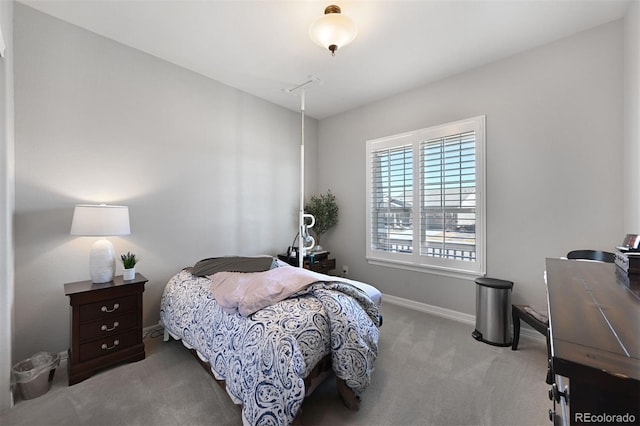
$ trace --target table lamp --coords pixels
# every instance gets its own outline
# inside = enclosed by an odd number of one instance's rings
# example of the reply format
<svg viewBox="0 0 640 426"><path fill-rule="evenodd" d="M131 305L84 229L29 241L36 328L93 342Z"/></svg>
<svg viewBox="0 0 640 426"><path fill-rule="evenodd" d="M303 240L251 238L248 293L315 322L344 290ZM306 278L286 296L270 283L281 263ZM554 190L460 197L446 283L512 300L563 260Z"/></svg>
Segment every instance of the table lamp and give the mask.
<svg viewBox="0 0 640 426"><path fill-rule="evenodd" d="M127 206L108 205L104 204L96 205L80 204L75 206L70 234L82 236L114 236L130 234L129 212ZM97 241L92 245L90 255L90 270L91 280L95 283L104 283L112 281L115 271L115 257L114 248L111 242L104 238Z"/></svg>

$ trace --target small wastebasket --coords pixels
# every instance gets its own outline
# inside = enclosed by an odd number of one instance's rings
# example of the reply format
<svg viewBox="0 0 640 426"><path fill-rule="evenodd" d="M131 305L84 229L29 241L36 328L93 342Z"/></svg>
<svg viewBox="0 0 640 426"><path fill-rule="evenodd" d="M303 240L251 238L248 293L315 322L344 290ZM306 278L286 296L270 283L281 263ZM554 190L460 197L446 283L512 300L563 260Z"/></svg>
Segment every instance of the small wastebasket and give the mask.
<svg viewBox="0 0 640 426"><path fill-rule="evenodd" d="M16 384L23 399L32 399L42 395L49 390L55 373L55 369L59 366L60 358L59 354L47 352L38 352L31 357L16 364L12 367L12 382Z"/></svg>
<svg viewBox="0 0 640 426"><path fill-rule="evenodd" d="M481 277L474 280L477 285L476 290L476 314L475 329L472 334L475 339L496 346L510 346L512 341L511 328L511 317L510 313L511 301L511 294L513 286L513 282L494 278Z"/></svg>

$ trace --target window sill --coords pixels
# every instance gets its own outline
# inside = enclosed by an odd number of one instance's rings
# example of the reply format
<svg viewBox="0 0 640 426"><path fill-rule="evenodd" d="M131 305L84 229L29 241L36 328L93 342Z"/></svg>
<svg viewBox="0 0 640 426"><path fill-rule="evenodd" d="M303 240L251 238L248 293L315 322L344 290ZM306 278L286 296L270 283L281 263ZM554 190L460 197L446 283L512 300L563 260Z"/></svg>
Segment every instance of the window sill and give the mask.
<svg viewBox="0 0 640 426"><path fill-rule="evenodd" d="M482 273L467 271L447 269L430 266L426 266L394 261L383 259L367 257L367 262L372 265L387 267L437 275L466 280L475 280L476 278L485 276L486 274Z"/></svg>

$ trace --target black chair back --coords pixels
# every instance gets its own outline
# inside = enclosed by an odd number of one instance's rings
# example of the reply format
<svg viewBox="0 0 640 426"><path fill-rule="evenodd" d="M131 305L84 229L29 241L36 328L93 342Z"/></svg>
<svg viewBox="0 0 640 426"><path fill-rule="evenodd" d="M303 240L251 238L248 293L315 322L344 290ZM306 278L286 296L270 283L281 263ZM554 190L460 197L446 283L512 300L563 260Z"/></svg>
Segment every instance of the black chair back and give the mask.
<svg viewBox="0 0 640 426"><path fill-rule="evenodd" d="M571 251L567 254L567 259L577 259L592 260L604 262L609 263L615 263L615 255L609 252L597 250L575 250Z"/></svg>

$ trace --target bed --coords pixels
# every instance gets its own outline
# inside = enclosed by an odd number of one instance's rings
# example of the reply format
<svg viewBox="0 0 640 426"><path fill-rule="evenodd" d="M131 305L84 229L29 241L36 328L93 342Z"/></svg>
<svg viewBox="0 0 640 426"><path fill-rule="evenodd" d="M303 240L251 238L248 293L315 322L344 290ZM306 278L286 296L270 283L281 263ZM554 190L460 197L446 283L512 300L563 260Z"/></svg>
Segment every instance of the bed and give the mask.
<svg viewBox="0 0 640 426"><path fill-rule="evenodd" d="M244 425L285 425L295 423L303 401L328 371L335 373L338 392L349 409L356 410L361 396L370 383L378 351L380 291L364 283L325 275L294 267L270 257L263 257L261 266L255 266L255 258L232 257L204 259L192 267L183 269L170 279L164 290L161 302L161 323L165 329L165 340L171 337L182 341L225 389L234 403L242 405L242 421ZM209 267L201 267L206 260Z"/></svg>

